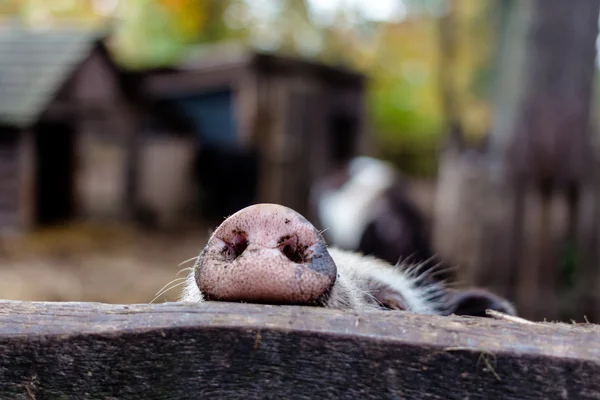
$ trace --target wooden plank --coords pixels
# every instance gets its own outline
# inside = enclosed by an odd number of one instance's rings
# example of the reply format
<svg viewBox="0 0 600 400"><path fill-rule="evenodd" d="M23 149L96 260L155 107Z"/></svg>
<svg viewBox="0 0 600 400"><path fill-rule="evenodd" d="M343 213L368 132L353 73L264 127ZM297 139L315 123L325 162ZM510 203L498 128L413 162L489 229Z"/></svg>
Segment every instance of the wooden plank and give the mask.
<svg viewBox="0 0 600 400"><path fill-rule="evenodd" d="M306 399L324 398L339 399L493 399L600 399L600 327L595 325L530 324L478 318L425 316L403 312L384 312L352 313L318 308L222 303L190 304L167 303L152 305L113 305L94 303L59 303L0 301L0 399L84 398L106 399L267 398Z"/></svg>

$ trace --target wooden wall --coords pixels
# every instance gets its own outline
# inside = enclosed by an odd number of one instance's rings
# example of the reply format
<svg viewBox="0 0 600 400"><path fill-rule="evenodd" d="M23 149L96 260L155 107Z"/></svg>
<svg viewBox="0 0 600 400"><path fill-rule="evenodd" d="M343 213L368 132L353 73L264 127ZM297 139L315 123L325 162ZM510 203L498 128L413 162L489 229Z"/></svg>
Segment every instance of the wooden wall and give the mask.
<svg viewBox="0 0 600 400"><path fill-rule="evenodd" d="M77 165L75 191L78 202L78 213L81 217L89 219L119 219L127 216L127 170L131 155L131 136L136 134L135 113L121 91L116 77L110 65L100 52L94 52L82 66L75 77L72 86L71 99L77 107L78 138L76 147Z"/></svg>
<svg viewBox="0 0 600 400"><path fill-rule="evenodd" d="M18 131L5 129L0 128L0 227L0 231L16 229L19 225L19 188L20 184L19 179L19 170L20 162L19 158L20 142L21 137Z"/></svg>
<svg viewBox="0 0 600 400"><path fill-rule="evenodd" d="M145 139L141 146L140 163L137 177L139 194L139 204L145 211L150 212L155 219L155 223L164 228L180 226L190 220L190 216L197 213L197 201L198 190L194 177L195 145L193 137L176 137L165 135Z"/></svg>
<svg viewBox="0 0 600 400"><path fill-rule="evenodd" d="M370 148L367 140L362 88L356 87L330 84L311 74L263 74L259 77L260 85L258 107L264 108L261 117L268 120L266 132L258 132L261 136L260 144L263 158L261 170L260 201L276 202L291 207L304 215L309 212L308 200L310 188L315 179L331 171L334 166L332 158L332 145L331 118L335 112L346 112L356 119L356 153L367 152ZM350 132L348 132L348 140L352 140Z"/></svg>

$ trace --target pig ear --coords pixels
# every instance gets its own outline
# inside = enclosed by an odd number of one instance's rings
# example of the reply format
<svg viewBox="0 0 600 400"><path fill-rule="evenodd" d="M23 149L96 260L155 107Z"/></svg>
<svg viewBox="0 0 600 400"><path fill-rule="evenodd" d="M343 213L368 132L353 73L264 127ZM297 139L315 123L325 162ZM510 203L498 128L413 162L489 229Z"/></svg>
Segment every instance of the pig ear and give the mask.
<svg viewBox="0 0 600 400"><path fill-rule="evenodd" d="M445 313L450 314L470 316L489 317L486 313L486 309L490 309L511 315L516 316L516 311L513 305L507 300L486 290L477 288L473 288L454 292L449 295L446 299L447 302L444 308Z"/></svg>
<svg viewBox="0 0 600 400"><path fill-rule="evenodd" d="M375 300L381 304L384 307L391 310L407 310L407 306L406 301L402 295L397 291L386 285L383 285L378 287L371 291L371 294Z"/></svg>

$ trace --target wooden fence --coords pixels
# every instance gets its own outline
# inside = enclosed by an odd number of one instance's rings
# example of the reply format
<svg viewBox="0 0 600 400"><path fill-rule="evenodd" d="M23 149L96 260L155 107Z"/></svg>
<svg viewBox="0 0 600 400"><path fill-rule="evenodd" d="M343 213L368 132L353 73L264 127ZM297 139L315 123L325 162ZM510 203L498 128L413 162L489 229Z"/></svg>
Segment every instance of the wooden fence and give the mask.
<svg viewBox="0 0 600 400"><path fill-rule="evenodd" d="M383 312L353 313L317 308L223 303L189 304L166 303L154 305L113 305L93 303L61 303L0 301L0 399L205 399L210 398L345 399L600 399L600 326L586 324L530 323L478 318L426 316L403 312Z"/></svg>

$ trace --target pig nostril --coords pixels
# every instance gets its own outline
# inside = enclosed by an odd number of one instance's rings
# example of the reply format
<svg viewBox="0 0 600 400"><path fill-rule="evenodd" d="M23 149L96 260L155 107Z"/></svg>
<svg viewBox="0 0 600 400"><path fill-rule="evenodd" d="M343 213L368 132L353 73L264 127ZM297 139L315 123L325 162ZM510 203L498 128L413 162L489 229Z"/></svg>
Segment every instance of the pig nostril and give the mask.
<svg viewBox="0 0 600 400"><path fill-rule="evenodd" d="M224 250L226 255L228 259L234 260L240 256L244 252L248 246L248 241L245 232L237 230L232 231L233 236L231 240L225 242L226 246Z"/></svg>
<svg viewBox="0 0 600 400"><path fill-rule="evenodd" d="M294 258L297 258L295 246L287 245L282 248L282 250L283 254L289 259L293 261L294 261Z"/></svg>
<svg viewBox="0 0 600 400"><path fill-rule="evenodd" d="M287 236L280 238L278 246L283 254L291 261L295 263L302 263L306 261L306 247L299 244L298 236Z"/></svg>

